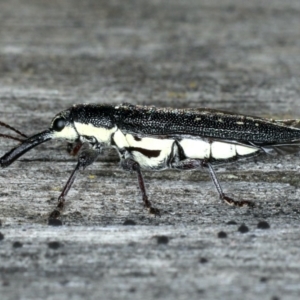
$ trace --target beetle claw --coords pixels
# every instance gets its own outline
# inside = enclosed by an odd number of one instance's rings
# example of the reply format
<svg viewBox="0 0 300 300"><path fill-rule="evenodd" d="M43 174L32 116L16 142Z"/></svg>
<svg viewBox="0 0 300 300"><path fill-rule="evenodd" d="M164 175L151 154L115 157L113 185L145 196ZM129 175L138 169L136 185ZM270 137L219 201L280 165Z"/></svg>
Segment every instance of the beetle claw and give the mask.
<svg viewBox="0 0 300 300"><path fill-rule="evenodd" d="M152 214L156 215L154 216L156 217L157 216L161 217L161 214L159 209L152 207L149 208L149 213Z"/></svg>
<svg viewBox="0 0 300 300"><path fill-rule="evenodd" d="M55 219L59 218L61 214L59 210L57 209L56 209L52 211L49 216L49 219Z"/></svg>

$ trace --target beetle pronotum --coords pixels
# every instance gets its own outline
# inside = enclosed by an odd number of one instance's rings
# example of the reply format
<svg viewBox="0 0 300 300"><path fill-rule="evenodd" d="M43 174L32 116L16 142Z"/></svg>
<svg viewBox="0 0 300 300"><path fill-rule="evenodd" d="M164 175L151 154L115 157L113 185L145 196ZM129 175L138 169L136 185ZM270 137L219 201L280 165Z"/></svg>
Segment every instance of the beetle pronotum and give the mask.
<svg viewBox="0 0 300 300"><path fill-rule="evenodd" d="M52 217L57 217L64 204L66 196L79 170L84 169L95 161L105 147L114 147L119 153L121 166L124 170L136 172L145 207L153 214L159 215L159 210L153 207L147 196L143 178L141 170L161 170L169 168L178 170L207 169L218 192L220 198L228 204L239 206L253 206L252 202L244 200L234 200L224 194L213 168L213 164L227 163L241 158L250 157L262 153L273 154L293 153L299 150L300 138L300 132L298 120L270 120L262 118L203 108L193 109L158 108L151 106L138 106L125 103L120 105L108 105L86 104L75 105L57 114L51 122L50 128L28 138L18 130L4 123L0 124L20 134L23 138L2 134L0 136L17 140L22 142L0 158L0 164L2 168L6 167L35 146L53 139L64 139L75 144L74 149L78 154L78 163L63 189L58 199L57 209L52 213Z"/></svg>

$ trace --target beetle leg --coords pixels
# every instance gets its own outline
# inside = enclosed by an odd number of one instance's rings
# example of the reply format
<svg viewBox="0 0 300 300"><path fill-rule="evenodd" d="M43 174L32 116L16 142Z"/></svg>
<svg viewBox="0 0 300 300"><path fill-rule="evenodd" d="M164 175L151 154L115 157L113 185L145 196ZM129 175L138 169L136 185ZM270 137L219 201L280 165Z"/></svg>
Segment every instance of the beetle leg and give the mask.
<svg viewBox="0 0 300 300"><path fill-rule="evenodd" d="M77 141L73 143L68 143L67 146L67 152L72 156L76 156L81 148L82 144L80 141Z"/></svg>
<svg viewBox="0 0 300 300"><path fill-rule="evenodd" d="M95 150L96 149L91 148L90 144L86 143L85 143L81 145L78 156L78 160L77 164L75 168L71 174L60 195L58 198L58 203L56 209L50 214L50 218L55 218L59 217L60 213L63 209L65 204L65 199L71 187L75 180L79 170L83 170L88 166L92 164L97 158L101 152L99 149Z"/></svg>
<svg viewBox="0 0 300 300"><path fill-rule="evenodd" d="M253 207L254 203L250 201L244 200L235 200L225 195L223 191L219 181L213 168L211 163L210 163L205 160L186 159L175 164L172 164L172 168L173 168L181 170L187 170L198 169L202 167L207 168L209 172L209 174L218 192L220 199L224 201L225 203L229 205L241 207L246 206Z"/></svg>
<svg viewBox="0 0 300 300"><path fill-rule="evenodd" d="M205 161L203 161L203 167L207 167L209 171L210 176L219 194L220 199L222 200L229 205L241 207L246 206L250 207L254 207L254 203L250 201L246 200L235 200L225 195L223 191L219 181L213 168L211 164Z"/></svg>
<svg viewBox="0 0 300 300"><path fill-rule="evenodd" d="M148 208L150 213L156 215L160 216L160 211L156 208L154 208L149 200L147 195L143 177L140 166L137 162L129 158L121 160L120 164L123 169L127 171L136 171L138 180L140 191L141 189L143 201L146 208Z"/></svg>

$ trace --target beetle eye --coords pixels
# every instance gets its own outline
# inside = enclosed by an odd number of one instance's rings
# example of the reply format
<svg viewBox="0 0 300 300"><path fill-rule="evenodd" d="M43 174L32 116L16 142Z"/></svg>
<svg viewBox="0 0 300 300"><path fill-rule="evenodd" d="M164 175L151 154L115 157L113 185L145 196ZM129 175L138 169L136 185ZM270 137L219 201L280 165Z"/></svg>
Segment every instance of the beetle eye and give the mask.
<svg viewBox="0 0 300 300"><path fill-rule="evenodd" d="M60 118L55 119L55 120L52 125L52 129L56 131L62 131L66 124L66 120L65 119L60 117Z"/></svg>

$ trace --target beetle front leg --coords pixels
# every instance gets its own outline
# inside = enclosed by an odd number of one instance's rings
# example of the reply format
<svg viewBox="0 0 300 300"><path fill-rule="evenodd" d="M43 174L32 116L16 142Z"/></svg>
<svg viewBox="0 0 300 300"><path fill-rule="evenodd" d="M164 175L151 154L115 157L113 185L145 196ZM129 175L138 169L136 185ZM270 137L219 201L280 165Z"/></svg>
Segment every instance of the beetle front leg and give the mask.
<svg viewBox="0 0 300 300"><path fill-rule="evenodd" d="M60 195L58 198L58 203L56 208L50 215L50 219L57 218L60 216L60 211L62 211L65 205L65 199L71 187L75 180L78 173L78 171L83 170L88 166L92 164L97 158L101 152L99 149L95 149L91 147L89 143L85 143L80 146L80 150L78 150L79 154L78 155L78 160L77 164L75 168L71 174Z"/></svg>
<svg viewBox="0 0 300 300"><path fill-rule="evenodd" d="M208 169L211 178L218 192L220 199L224 201L225 203L229 205L241 207L246 206L253 207L254 203L250 201L246 200L235 200L225 195L223 191L219 181L213 168L211 163L210 163L205 160L188 159L179 162L175 164L172 164L172 168L173 168L181 170L189 170L203 168L203 167Z"/></svg>
<svg viewBox="0 0 300 300"><path fill-rule="evenodd" d="M141 171L140 165L135 161L132 159L129 158L121 160L120 164L123 169L127 171L136 171L138 180L140 191L141 189L143 201L146 208L148 208L150 213L156 215L160 216L160 211L156 208L154 208L149 200L147 195L143 177Z"/></svg>

